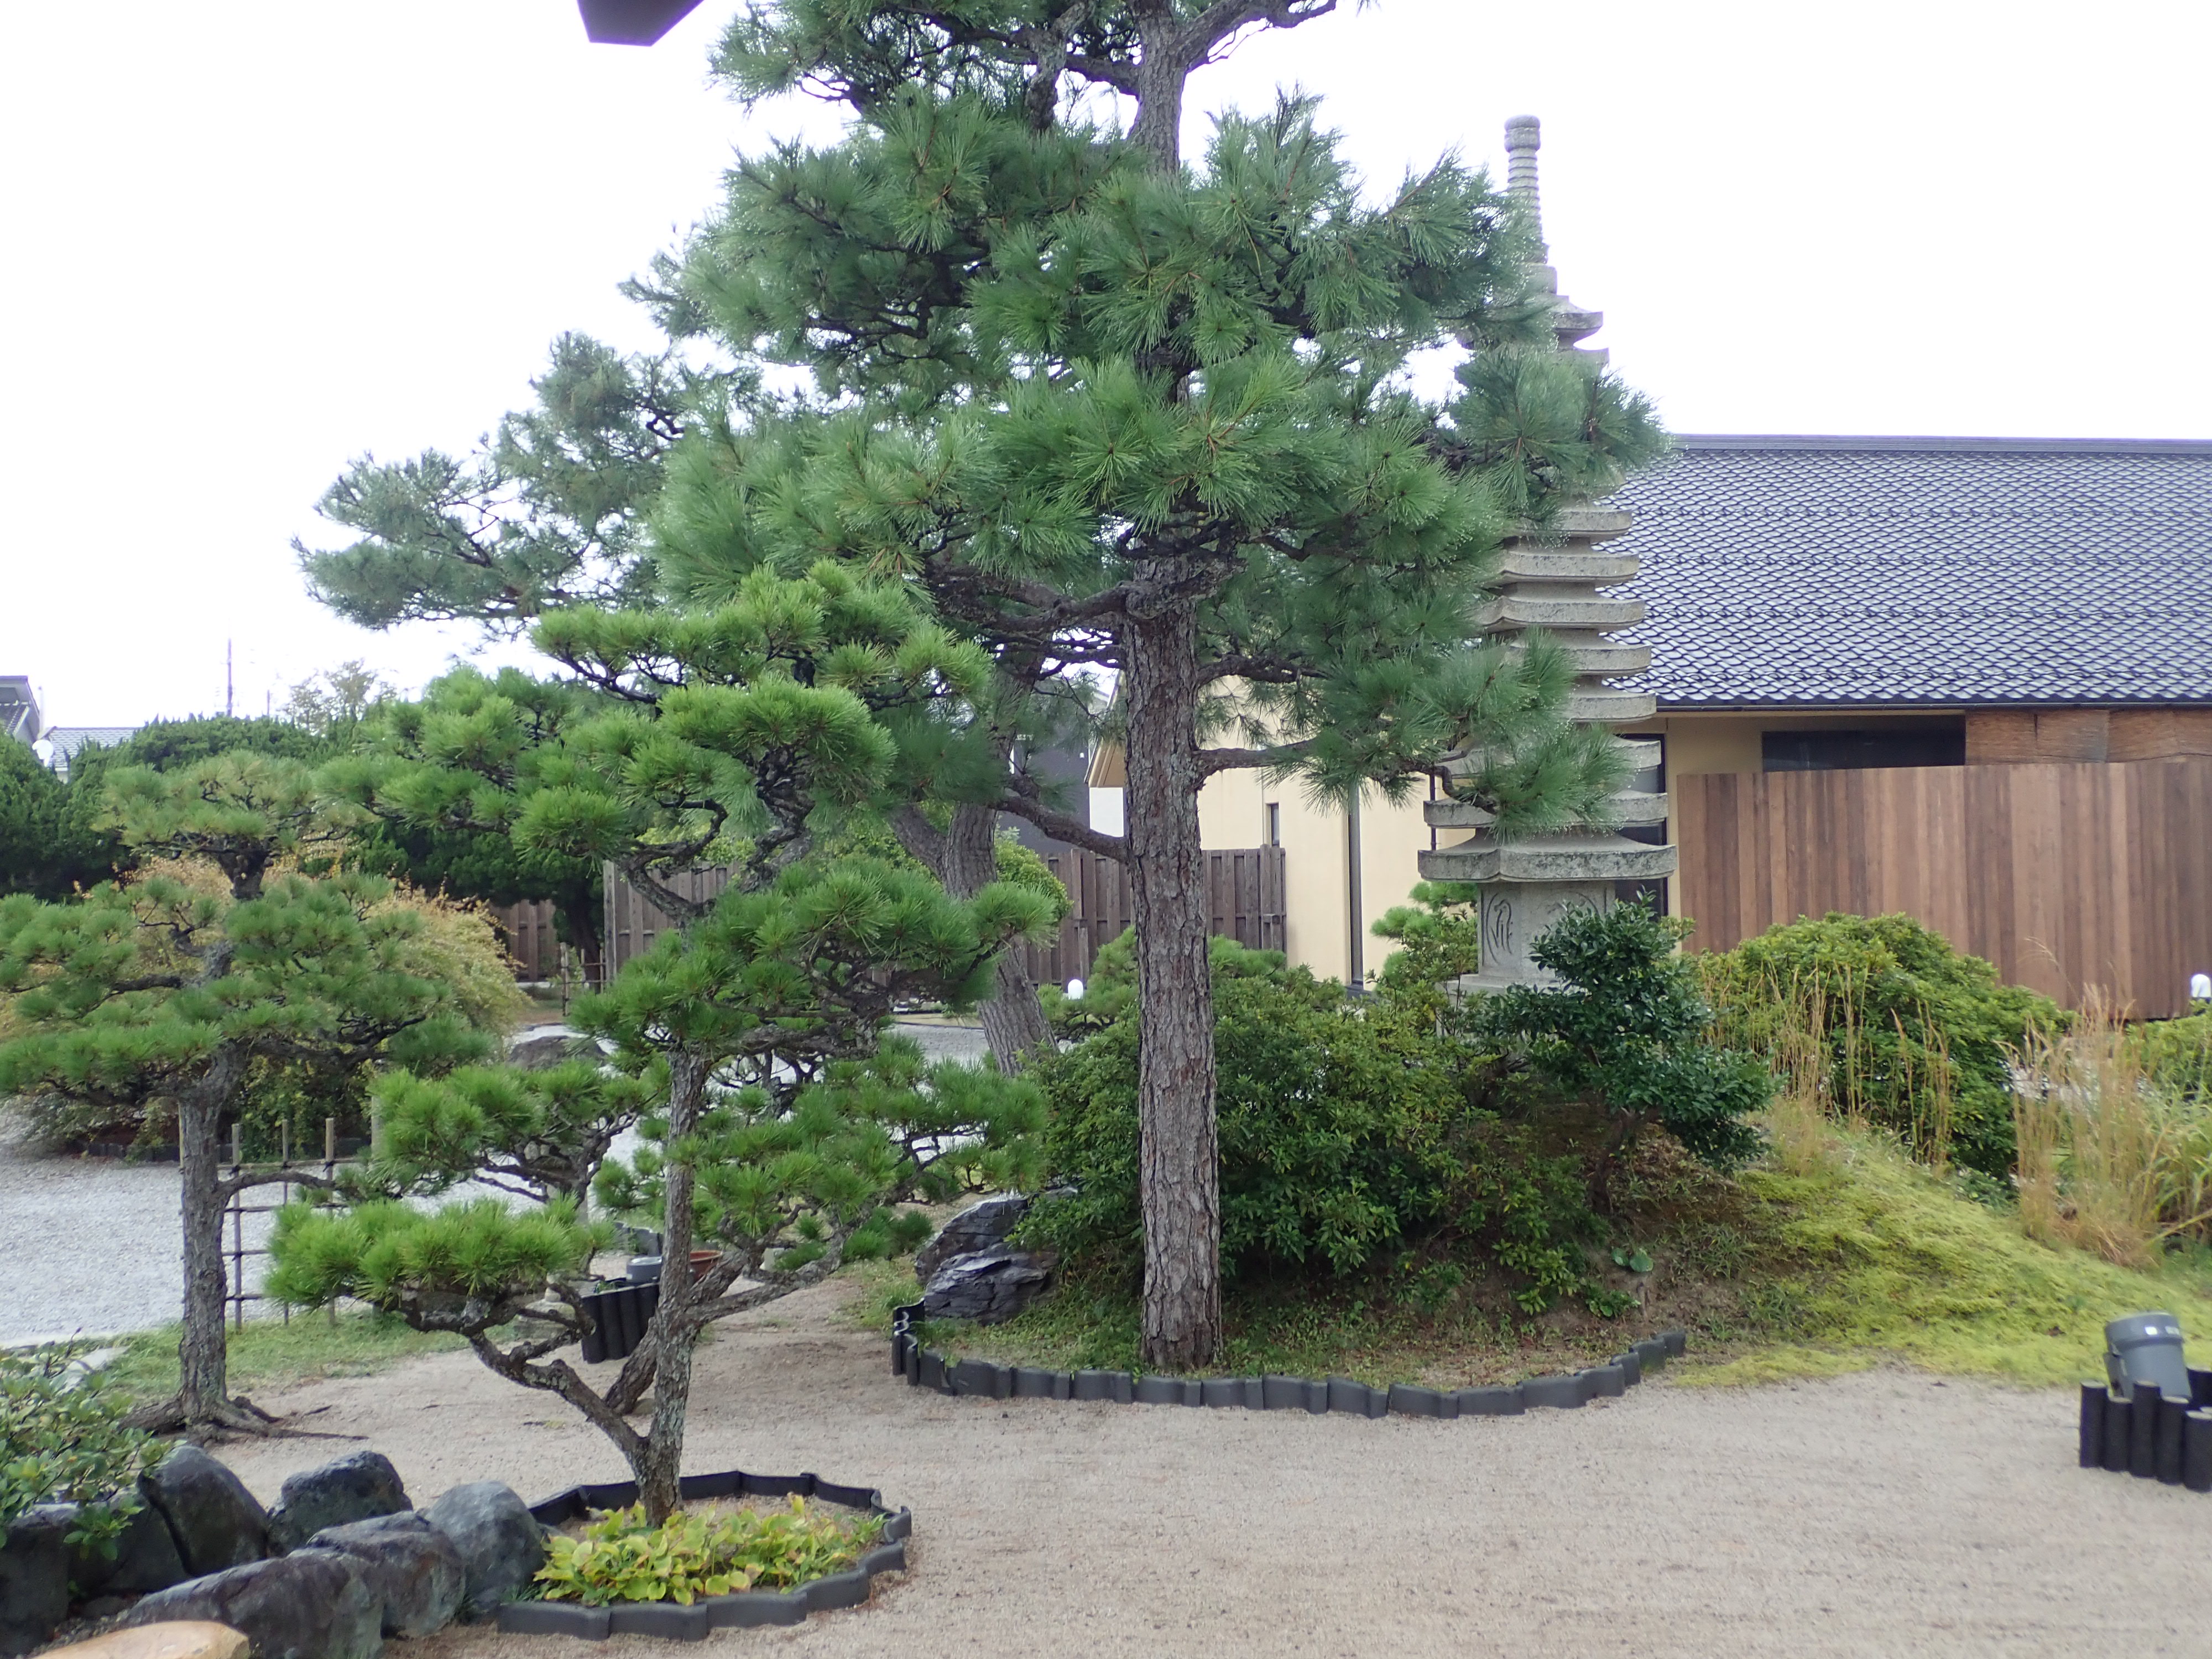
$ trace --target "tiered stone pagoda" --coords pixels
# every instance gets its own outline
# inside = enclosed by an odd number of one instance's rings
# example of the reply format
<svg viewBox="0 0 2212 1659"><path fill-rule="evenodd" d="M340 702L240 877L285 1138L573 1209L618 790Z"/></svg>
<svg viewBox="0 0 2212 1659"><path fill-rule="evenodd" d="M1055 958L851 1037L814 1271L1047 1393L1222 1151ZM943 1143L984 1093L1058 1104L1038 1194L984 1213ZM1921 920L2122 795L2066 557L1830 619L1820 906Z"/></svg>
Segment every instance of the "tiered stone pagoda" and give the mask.
<svg viewBox="0 0 2212 1659"><path fill-rule="evenodd" d="M1529 946L1563 914L1576 908L1609 908L1618 883L1656 880L1675 872L1677 849L1632 840L1611 828L1583 823L1503 843L1490 831L1490 814L1470 804L1446 799L1427 803L1426 821L1435 830L1474 833L1460 844L1419 854L1424 878L1479 884L1482 971L1457 982L1462 993L1548 982L1554 977L1529 960ZM1612 727L1647 720L1656 712L1652 696L1616 690L1608 680L1649 667L1649 647L1618 643L1608 635L1644 620L1641 601L1607 597L1603 591L1633 579L1638 560L1601 546L1630 529L1631 514L1570 503L1540 534L1517 536L1507 541L1498 594L1480 615L1486 637L1511 639L1540 628L1568 649L1579 672L1568 708L1573 719ZM1541 238L1537 173L1540 125L1525 115L1506 123L1509 191L1521 202L1538 240L1539 282L1553 298L1553 322L1559 349L1603 368L1607 353L1580 344L1601 327L1604 317L1561 295ZM1616 827L1661 825L1667 817L1666 799L1652 791L1660 763L1660 744L1618 739L1632 772L1631 786L1613 798L1607 817Z"/></svg>

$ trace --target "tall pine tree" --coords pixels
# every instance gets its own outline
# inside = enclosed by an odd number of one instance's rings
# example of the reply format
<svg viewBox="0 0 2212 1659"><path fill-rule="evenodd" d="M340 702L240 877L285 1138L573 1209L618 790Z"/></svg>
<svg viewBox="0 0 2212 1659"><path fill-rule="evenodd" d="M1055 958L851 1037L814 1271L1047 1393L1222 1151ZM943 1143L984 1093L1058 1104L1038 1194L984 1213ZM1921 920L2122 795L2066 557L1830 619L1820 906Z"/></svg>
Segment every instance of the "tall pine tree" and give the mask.
<svg viewBox="0 0 2212 1659"><path fill-rule="evenodd" d="M1659 434L1644 404L1610 378L1550 351L1545 299L1528 282L1529 248L1510 201L1449 159L1369 203L1307 100L1288 99L1264 118L1224 119L1196 167L1179 149L1188 78L1246 28L1295 27L1334 9L1332 0L791 3L752 7L725 38L720 67L747 99L802 86L851 106L851 136L825 151L787 147L737 168L726 213L659 275L668 325L706 331L739 362L811 369L816 391L744 422L702 425L674 453L657 523L664 580L706 592L744 570L830 555L905 576L994 658L1001 705L1024 709L1075 672L1110 670L1127 765L1127 836L1105 837L1054 809L1017 765L996 780L991 802L1128 866L1139 960L1146 1363L1183 1369L1210 1362L1221 1340L1213 1066L1199 789L1217 771L1255 767L1342 797L1369 780L1398 792L1425 775L1492 809L1506 834L1593 811L1616 781L1607 746L1563 717L1570 670L1555 649L1474 647L1474 619L1502 537L1656 451ZM1068 123L1061 108L1082 82L1128 100L1126 135ZM1418 352L1459 351L1457 389L1440 400L1415 395L1407 370Z"/></svg>

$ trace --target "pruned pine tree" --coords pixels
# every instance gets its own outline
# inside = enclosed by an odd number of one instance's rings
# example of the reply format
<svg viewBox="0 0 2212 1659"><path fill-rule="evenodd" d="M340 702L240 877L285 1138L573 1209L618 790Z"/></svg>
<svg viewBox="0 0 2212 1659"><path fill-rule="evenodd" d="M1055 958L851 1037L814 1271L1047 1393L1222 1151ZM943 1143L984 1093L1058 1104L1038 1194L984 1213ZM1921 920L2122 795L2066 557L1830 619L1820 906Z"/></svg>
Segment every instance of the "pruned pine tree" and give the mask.
<svg viewBox="0 0 2212 1659"><path fill-rule="evenodd" d="M980 652L927 620L907 592L826 564L796 580L756 570L719 605L693 612L567 611L540 622L537 644L605 696L605 710L568 729L507 808L525 843L610 860L679 923L572 1016L582 1029L613 1040L619 1066L665 1091L635 1165L609 1166L598 1191L616 1211L651 1219L663 1237L661 1298L647 1338L609 1386L595 1389L559 1352L588 1328L579 1284L596 1238L567 1196L525 1214L473 1205L432 1212L381 1203L289 1218L275 1242L276 1291L302 1304L359 1295L426 1329L459 1332L500 1375L556 1394L606 1433L629 1462L656 1519L675 1508L696 1338L709 1322L814 1282L854 1255L915 1241L895 1206L916 1195L948 1196L967 1180L1015 1181L1033 1174L1041 1101L1033 1085L997 1073L940 1066L925 1074L911 1048L882 1041L893 1007L910 998L969 1004L988 988L996 955L1052 918L1049 900L1011 881L957 901L915 868L820 850L820 842L927 787L915 770L957 765L958 730L940 731L939 707L969 697L989 665ZM677 878L709 860L733 872L720 896L703 896ZM471 1109L465 1079L438 1085L457 1121ZM627 1422L651 1388L653 1421L642 1435ZM538 1322L520 1337L503 1329L526 1310ZM694 1247L716 1254L695 1274Z"/></svg>
<svg viewBox="0 0 2212 1659"><path fill-rule="evenodd" d="M815 393L697 428L673 453L656 522L663 577L678 594L711 595L746 574L827 555L906 580L993 659L996 706L1024 710L1045 690L1099 670L1116 677L1114 726L1127 755L1127 836L1104 836L1053 805L1017 765L988 803L1128 865L1139 957L1146 1364L1183 1370L1209 1363L1221 1340L1212 1030L1198 791L1217 771L1254 767L1342 797L1368 781L1395 793L1426 776L1491 808L1507 835L1596 811L1617 780L1608 745L1565 720L1570 666L1540 640L1517 650L1469 644L1502 537L1540 525L1552 502L1599 489L1660 441L1647 405L1613 379L1553 351L1518 216L1481 174L1446 159L1369 202L1308 100L1222 122L1195 167L1178 148L1188 79L1246 28L1295 27L1334 9L1334 0L791 0L751 5L724 39L720 68L746 99L803 87L852 108L849 137L822 151L788 146L738 167L726 210L655 277L668 327L706 333L739 365L811 369ZM1070 123L1062 106L1085 83L1130 100L1126 134ZM1417 396L1407 372L1417 353L1461 354L1449 396Z"/></svg>
<svg viewBox="0 0 2212 1659"><path fill-rule="evenodd" d="M250 1170L222 1173L221 1134L257 1061L326 1073L392 1058L427 1072L487 1054L491 1042L462 1016L463 994L439 975L416 913L389 903L390 884L368 875L307 873L296 866L333 852L345 834L296 763L242 754L205 761L169 775L125 769L108 781L122 842L141 857L173 861L127 886L101 885L76 902L41 904L23 896L0 901L0 994L7 998L9 1038L0 1043L0 1094L55 1094L134 1114L173 1114L179 1152L185 1272L179 1395L138 1414L144 1425L204 1433L258 1431L270 1419L228 1392L221 1226L225 1203L240 1191L277 1179Z"/></svg>
<svg viewBox="0 0 2212 1659"><path fill-rule="evenodd" d="M383 628L407 620L474 620L502 633L518 633L549 608L572 604L631 605L650 598L652 583L640 541L641 507L657 490L663 454L680 436L708 385L667 357L625 356L585 336L569 334L556 341L548 373L535 382L536 405L506 416L476 453L464 459L432 450L402 463L357 459L320 499L322 515L360 537L343 549L293 548L313 594L339 615L363 627Z"/></svg>
<svg viewBox="0 0 2212 1659"><path fill-rule="evenodd" d="M592 699L576 686L505 669L492 677L463 665L428 684L420 701L387 702L367 722L353 752L330 762L320 775L325 787L380 820L379 832L361 841L355 855L364 866L407 874L418 884L500 905L545 898L554 905L557 935L592 961L602 960L601 918L604 895L599 860L523 843L510 834L520 801L539 785L541 769L557 761L562 733L592 713Z"/></svg>

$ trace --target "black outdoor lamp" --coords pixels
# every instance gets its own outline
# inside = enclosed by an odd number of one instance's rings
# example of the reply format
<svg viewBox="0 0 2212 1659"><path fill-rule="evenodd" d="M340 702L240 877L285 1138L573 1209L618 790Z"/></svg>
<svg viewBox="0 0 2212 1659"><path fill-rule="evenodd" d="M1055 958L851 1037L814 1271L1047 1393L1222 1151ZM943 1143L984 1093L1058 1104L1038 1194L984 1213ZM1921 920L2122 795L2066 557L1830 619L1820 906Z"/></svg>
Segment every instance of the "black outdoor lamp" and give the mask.
<svg viewBox="0 0 2212 1659"><path fill-rule="evenodd" d="M654 44L697 6L701 0L579 0L579 8L588 39L594 43L648 46Z"/></svg>

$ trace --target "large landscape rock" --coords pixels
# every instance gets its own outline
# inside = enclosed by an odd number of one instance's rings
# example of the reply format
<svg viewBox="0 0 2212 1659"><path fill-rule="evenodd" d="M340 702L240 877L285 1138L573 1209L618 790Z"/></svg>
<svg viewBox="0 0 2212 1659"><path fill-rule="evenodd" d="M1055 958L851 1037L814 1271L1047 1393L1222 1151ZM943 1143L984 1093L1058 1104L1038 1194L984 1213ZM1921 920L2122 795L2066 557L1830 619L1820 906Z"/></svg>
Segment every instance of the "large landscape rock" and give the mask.
<svg viewBox="0 0 2212 1659"><path fill-rule="evenodd" d="M589 1040L566 1034L557 1034L526 1037L515 1042L508 1050L507 1063L519 1069L532 1071L552 1068L579 1054L595 1054L596 1048Z"/></svg>
<svg viewBox="0 0 2212 1659"><path fill-rule="evenodd" d="M921 1301L924 1318L958 1318L985 1324L1001 1322L1017 1316L1048 1285L1050 1274L1047 1263L1026 1252L1000 1249L959 1255L946 1261L928 1281Z"/></svg>
<svg viewBox="0 0 2212 1659"><path fill-rule="evenodd" d="M307 1541L309 1550L331 1550L351 1557L382 1605L382 1632L387 1637L414 1638L428 1635L449 1623L459 1610L467 1586L467 1565L453 1538L417 1513L390 1514L320 1530Z"/></svg>
<svg viewBox="0 0 2212 1659"><path fill-rule="evenodd" d="M422 1514L453 1540L465 1563L467 1574L462 1614L469 1618L488 1616L529 1582L542 1565L546 1553L542 1529L521 1498L510 1488L495 1480L460 1486L444 1493Z"/></svg>
<svg viewBox="0 0 2212 1659"><path fill-rule="evenodd" d="M34 1507L18 1516L0 1540L0 1655L18 1656L42 1644L68 1614L70 1551L65 1536L77 1516L75 1505L54 1504Z"/></svg>
<svg viewBox="0 0 2212 1659"><path fill-rule="evenodd" d="M132 1628L175 1620L208 1620L239 1631L247 1638L254 1659L374 1659L382 1648L382 1604L356 1561L347 1554L320 1549L302 1549L283 1557L254 1563L198 1578L145 1597L123 1620Z"/></svg>
<svg viewBox="0 0 2212 1659"><path fill-rule="evenodd" d="M139 1508L125 1520L112 1557L94 1546L81 1546L71 1553L70 1577L80 1598L100 1595L138 1595L167 1588L190 1577L165 1519L149 1501L142 1501Z"/></svg>
<svg viewBox="0 0 2212 1659"><path fill-rule="evenodd" d="M281 1486L278 1506L269 1513L270 1533L281 1548L293 1549L322 1529L406 1511L412 1508L398 1471L387 1457L375 1451L362 1451L287 1478Z"/></svg>
<svg viewBox="0 0 2212 1659"><path fill-rule="evenodd" d="M186 1571L197 1577L258 1560L270 1553L269 1517L234 1473L198 1447L181 1444L142 1480L142 1491L168 1525Z"/></svg>
<svg viewBox="0 0 2212 1659"><path fill-rule="evenodd" d="M916 1253L914 1267L917 1279L926 1285L955 1257L999 1249L1029 1210L1031 1200L1018 1194L988 1198L951 1218L938 1236Z"/></svg>

